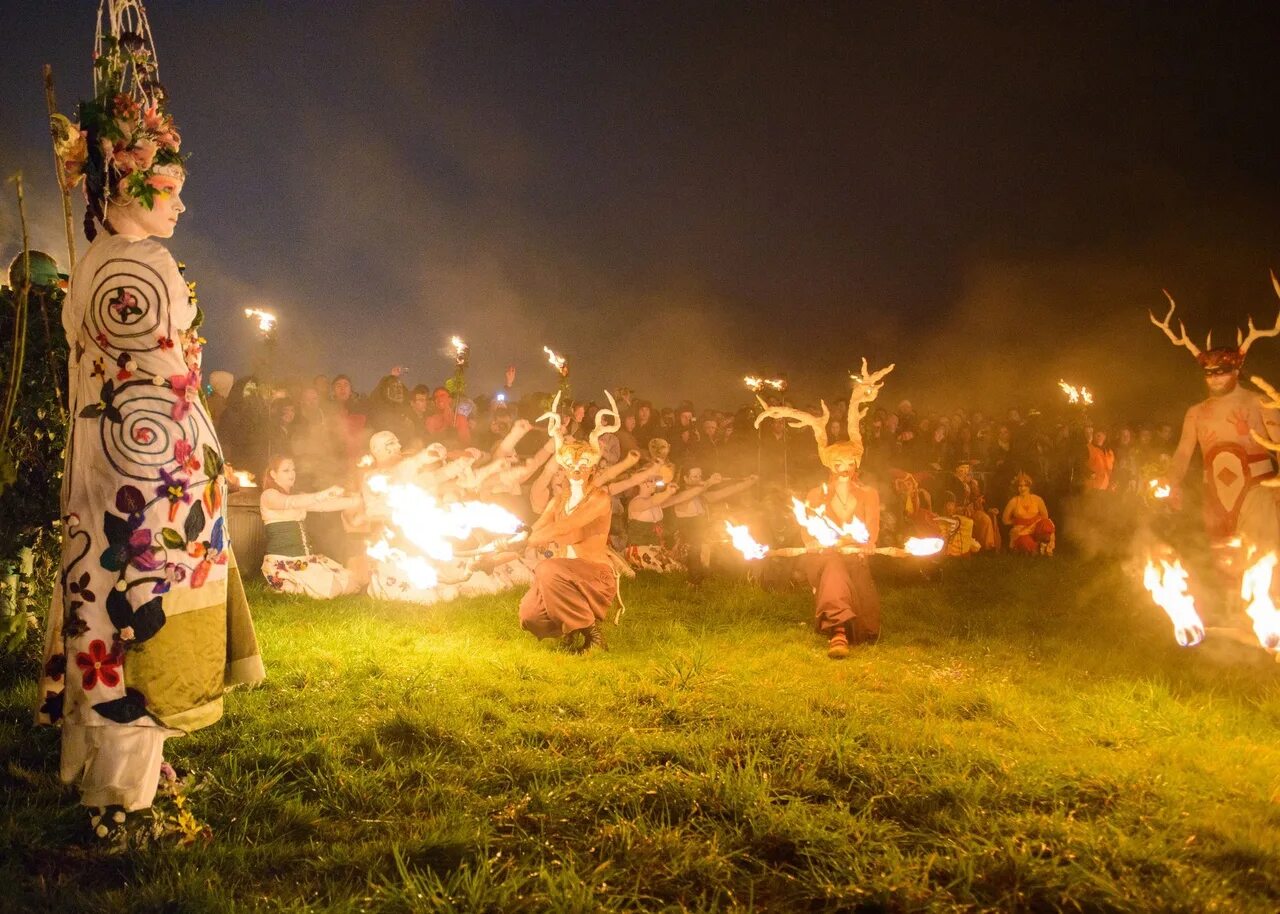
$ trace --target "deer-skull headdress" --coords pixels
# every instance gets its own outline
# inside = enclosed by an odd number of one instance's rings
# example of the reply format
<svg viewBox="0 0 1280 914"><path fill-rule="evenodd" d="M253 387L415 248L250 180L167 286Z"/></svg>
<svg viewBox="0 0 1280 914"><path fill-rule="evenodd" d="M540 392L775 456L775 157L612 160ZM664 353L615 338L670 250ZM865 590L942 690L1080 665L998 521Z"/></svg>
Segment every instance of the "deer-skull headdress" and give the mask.
<svg viewBox="0 0 1280 914"><path fill-rule="evenodd" d="M855 467L860 465L864 450L861 434L861 423L865 418L870 405L876 399L883 384L883 379L895 368L893 364L876 372L871 372L864 357L860 373L851 374L852 387L847 414L847 429L850 440L828 443L827 428L831 413L824 401L820 401L821 415L815 415L789 407L771 407L758 397L762 409L754 422L757 429L765 419L784 419L793 428L809 428L814 434L821 462L829 469L834 469L837 463L852 463Z"/></svg>
<svg viewBox="0 0 1280 914"><path fill-rule="evenodd" d="M1157 320L1153 313L1148 312L1152 323L1161 329L1174 345L1185 348L1195 357L1200 367L1208 373L1219 373L1239 370L1251 345L1259 339L1280 336L1280 314L1273 327L1261 329L1255 327L1252 317L1248 318L1248 333L1238 330L1236 347L1212 347L1212 332L1207 336L1204 350L1196 346L1187 335L1184 324L1179 320L1179 334L1172 333L1171 322L1176 304L1169 292L1164 290L1165 295L1171 306L1163 321ZM1271 280L1276 294L1280 297L1280 282L1272 271Z"/></svg>
<svg viewBox="0 0 1280 914"><path fill-rule="evenodd" d="M605 395L608 399L611 408L598 410L595 415L595 426L585 442L565 435L563 421L558 411L561 396L558 392L548 412L539 417L538 422L547 421L547 433L556 443L555 460L568 471L584 471L592 469L599 463L602 453L600 439L603 434L617 432L622 426L615 398L606 390Z"/></svg>

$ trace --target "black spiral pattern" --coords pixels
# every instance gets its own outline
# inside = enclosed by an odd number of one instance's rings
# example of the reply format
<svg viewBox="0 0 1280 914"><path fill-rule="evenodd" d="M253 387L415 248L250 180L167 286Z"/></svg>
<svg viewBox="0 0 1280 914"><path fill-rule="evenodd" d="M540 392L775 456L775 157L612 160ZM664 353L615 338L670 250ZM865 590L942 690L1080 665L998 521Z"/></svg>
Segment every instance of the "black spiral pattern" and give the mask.
<svg viewBox="0 0 1280 914"><path fill-rule="evenodd" d="M124 384L114 397L114 405L121 413L122 421L118 423L104 420L99 422L103 451L112 468L123 477L142 482L156 482L159 478L158 469L165 468L172 472L175 466L174 447L181 440L189 441L195 458L202 459L203 445L207 443L216 447L216 434L205 412L195 403L182 420L173 420L172 413L177 397L168 386L160 386L147 382Z"/></svg>
<svg viewBox="0 0 1280 914"><path fill-rule="evenodd" d="M161 338L172 338L169 297L166 283L160 273L146 264L131 259L115 258L105 262L95 273L91 298L86 318L90 336L95 339L106 338L117 351L148 352L159 348Z"/></svg>

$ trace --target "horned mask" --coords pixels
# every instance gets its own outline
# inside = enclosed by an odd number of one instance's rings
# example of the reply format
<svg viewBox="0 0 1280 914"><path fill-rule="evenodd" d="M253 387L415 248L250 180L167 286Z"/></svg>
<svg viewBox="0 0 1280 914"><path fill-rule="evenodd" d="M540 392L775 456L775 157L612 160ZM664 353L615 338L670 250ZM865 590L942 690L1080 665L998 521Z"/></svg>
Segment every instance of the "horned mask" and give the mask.
<svg viewBox="0 0 1280 914"><path fill-rule="evenodd" d="M598 464L602 455L600 439L603 434L617 432L621 427L621 421L614 396L606 391L605 395L608 399L611 408L598 410L595 415L595 425L586 442L565 436L563 420L558 411L561 396L558 392L549 411L538 418L538 422L547 421L547 432L556 444L555 459L562 467L571 472L587 472Z"/></svg>
<svg viewBox="0 0 1280 914"><path fill-rule="evenodd" d="M1176 336L1170 327L1176 304L1170 293L1163 291L1171 307L1162 322L1149 312L1151 322L1162 330L1173 344L1187 349L1206 373L1217 373L1237 371L1241 368L1250 346L1259 339L1274 337L1280 334L1280 314L1273 327L1260 329L1255 326L1251 316L1248 320L1248 333L1238 330L1236 347L1213 347L1211 331L1207 336L1204 350L1197 347L1188 336L1183 322L1179 320L1179 331ZM1273 288L1280 297L1280 282L1273 271L1271 277Z"/></svg>
<svg viewBox="0 0 1280 914"><path fill-rule="evenodd" d="M762 409L754 423L758 429L765 419L784 419L792 428L809 428L814 434L821 462L830 470L835 470L840 464L859 466L864 452L864 447L861 435L861 423L865 418L870 405L876 399L883 384L883 379L895 368L893 364L876 372L871 372L864 357L860 373L850 375L853 385L848 406L847 421L849 440L829 444L827 430L830 413L825 401L820 401L821 415L816 415L789 407L771 407L758 397Z"/></svg>

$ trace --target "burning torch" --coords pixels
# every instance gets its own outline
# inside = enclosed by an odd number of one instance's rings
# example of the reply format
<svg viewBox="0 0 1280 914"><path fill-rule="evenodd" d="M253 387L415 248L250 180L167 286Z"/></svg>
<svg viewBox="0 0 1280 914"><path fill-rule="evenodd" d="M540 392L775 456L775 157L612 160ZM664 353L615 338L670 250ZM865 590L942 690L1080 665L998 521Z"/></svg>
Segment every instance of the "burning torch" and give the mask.
<svg viewBox="0 0 1280 914"><path fill-rule="evenodd" d="M569 374L569 364L567 358L544 345L543 350L548 358L548 363L559 373L559 390L566 400L570 389Z"/></svg>
<svg viewBox="0 0 1280 914"><path fill-rule="evenodd" d="M465 394L465 373L469 360L469 346L458 335L453 335L450 339L448 351L455 363L455 369L450 392L456 398L460 397Z"/></svg>

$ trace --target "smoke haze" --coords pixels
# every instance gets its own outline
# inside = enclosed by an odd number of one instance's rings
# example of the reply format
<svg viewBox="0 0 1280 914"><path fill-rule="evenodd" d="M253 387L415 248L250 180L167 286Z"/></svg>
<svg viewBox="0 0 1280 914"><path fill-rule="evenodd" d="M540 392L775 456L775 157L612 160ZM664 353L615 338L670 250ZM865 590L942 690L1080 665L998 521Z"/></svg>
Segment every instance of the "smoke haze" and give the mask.
<svg viewBox="0 0 1280 914"><path fill-rule="evenodd" d="M1280 265L1280 202L1267 120L1275 94L1273 10L1098 4L1040 7L684 5L588 6L363 4L155 4L150 9L164 78L191 157L187 215L172 243L208 310L206 368L249 369L257 340L241 309L264 306L280 313L282 370L352 374L366 391L393 364L410 366L410 382L439 383L452 369L442 347L453 332L472 344L472 391L496 388L508 363L518 365L520 392L555 386L541 346L567 354L580 396L626 383L645 397L727 407L744 402L743 373L786 373L798 398L839 397L860 358L899 365L883 395L929 408L1057 405L1059 376L1095 390L1101 418L1128 421L1176 414L1200 395L1195 371L1147 320L1169 287L1192 334L1228 342L1249 313L1268 323L1279 307L1266 272ZM0 116L0 171L25 171L34 245L60 256L65 249L47 142L39 65L53 63L63 111L87 93L94 3L23 6L10 19ZM1280 380L1280 341L1259 343L1246 370ZM8 261L19 241L11 192L0 203L0 254Z"/></svg>

